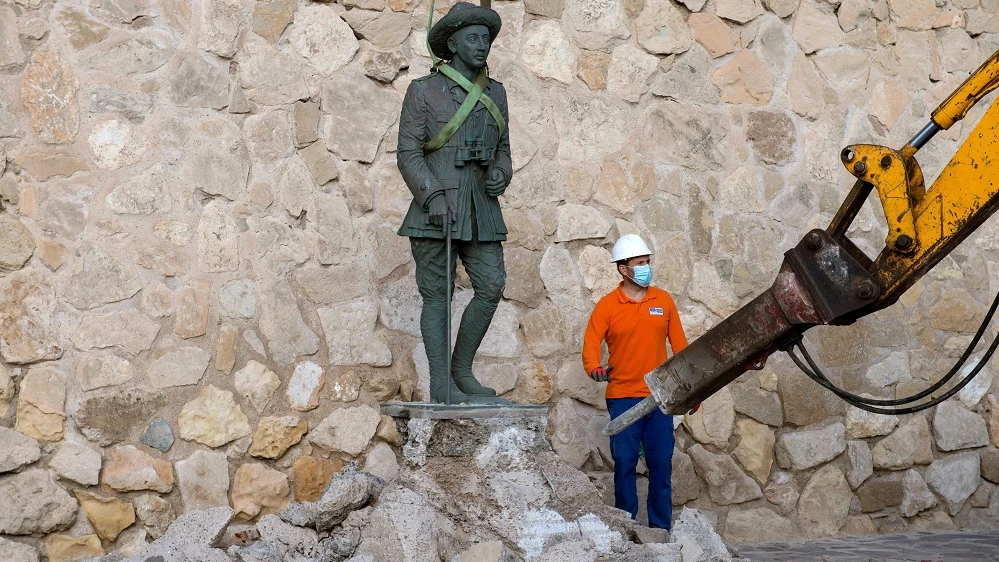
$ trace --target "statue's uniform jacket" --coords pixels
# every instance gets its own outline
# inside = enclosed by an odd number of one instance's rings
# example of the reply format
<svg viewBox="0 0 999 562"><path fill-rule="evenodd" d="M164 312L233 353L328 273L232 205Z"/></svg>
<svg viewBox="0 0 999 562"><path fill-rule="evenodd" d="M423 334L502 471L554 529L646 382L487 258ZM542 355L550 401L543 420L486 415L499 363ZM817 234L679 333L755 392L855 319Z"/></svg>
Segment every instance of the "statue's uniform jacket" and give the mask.
<svg viewBox="0 0 999 562"><path fill-rule="evenodd" d="M443 229L430 223L427 207L431 195L447 188L455 189L455 221L452 226L452 240L473 240L473 228L477 226L477 240L482 241L505 241L507 233L497 198L484 192L487 175L492 168L502 170L507 184L512 176L512 167L508 126L500 133L497 123L482 104L478 103L469 117L442 148L426 155L422 147L439 132L457 111L466 95L464 89L442 74L437 72L412 82L407 91L401 112L397 153L398 167L414 198L398 234L406 237L443 238ZM495 148L494 157L488 168L471 161L460 168L455 165L456 155L469 137L479 137L486 147ZM490 79L485 92L496 104L505 120L509 123L506 93L501 83Z"/></svg>

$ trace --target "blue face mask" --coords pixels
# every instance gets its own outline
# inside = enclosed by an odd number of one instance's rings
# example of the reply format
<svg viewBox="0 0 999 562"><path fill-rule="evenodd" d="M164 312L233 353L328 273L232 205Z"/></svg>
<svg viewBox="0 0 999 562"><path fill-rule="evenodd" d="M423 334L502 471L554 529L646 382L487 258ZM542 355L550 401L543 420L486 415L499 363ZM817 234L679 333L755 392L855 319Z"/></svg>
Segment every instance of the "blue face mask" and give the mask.
<svg viewBox="0 0 999 562"><path fill-rule="evenodd" d="M652 271L650 265L646 264L647 265L640 265L632 267L634 276L633 274L632 280L638 285L642 287L647 287L650 285L652 278Z"/></svg>

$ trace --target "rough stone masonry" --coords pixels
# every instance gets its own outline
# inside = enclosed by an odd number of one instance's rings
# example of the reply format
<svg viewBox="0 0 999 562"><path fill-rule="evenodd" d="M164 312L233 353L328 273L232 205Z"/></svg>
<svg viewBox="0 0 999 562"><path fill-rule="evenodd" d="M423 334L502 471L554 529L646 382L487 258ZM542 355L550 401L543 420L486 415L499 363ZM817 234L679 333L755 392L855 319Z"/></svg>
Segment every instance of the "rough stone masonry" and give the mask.
<svg viewBox="0 0 999 562"><path fill-rule="evenodd" d="M174 517L226 507L238 521L261 521L293 502L315 501L346 462L392 482L401 454L395 425L377 412L378 401L425 398L428 373L417 326L419 305L407 242L394 234L409 198L395 165L396 116L407 84L430 69L423 42L429 2L418 0L0 0L0 443L0 552L16 560L64 560L135 549L163 536ZM602 389L583 375L578 355L584 323L595 300L614 286L608 247L621 233L639 233L656 247L655 280L673 294L690 337L696 337L771 283L784 249L830 219L851 182L837 160L840 148L855 141L900 146L922 126L937 103L999 46L999 2L982 0L495 0L505 25L493 48L491 73L509 92L515 177L502 203L511 233L505 247L509 284L474 369L485 382L516 402L550 405L548 436L561 461L584 472L608 502L611 488ZM763 372L746 375L711 399L678 429L673 501L710 516L726 541L812 536L999 527L999 387L993 365L945 406L895 420L849 409L776 356ZM834 378L849 390L880 396L911 395L947 369L967 343L998 283L999 229L993 218L891 308L851 326L816 330L807 340ZM961 123L920 152L929 179L947 162L968 126ZM885 238L880 209L867 207L850 235L871 255ZM471 296L467 279L460 275L456 316Z"/></svg>

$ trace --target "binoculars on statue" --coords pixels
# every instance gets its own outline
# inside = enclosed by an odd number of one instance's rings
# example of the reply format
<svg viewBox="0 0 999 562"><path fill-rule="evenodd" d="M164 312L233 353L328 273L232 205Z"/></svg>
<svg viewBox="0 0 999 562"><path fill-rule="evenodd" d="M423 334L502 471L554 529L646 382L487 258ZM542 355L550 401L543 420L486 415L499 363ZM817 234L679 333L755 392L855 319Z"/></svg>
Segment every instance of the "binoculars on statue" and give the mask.
<svg viewBox="0 0 999 562"><path fill-rule="evenodd" d="M467 139L464 147L458 148L455 155L455 166L460 168L471 162L477 162L483 165L487 165L494 159L495 147L486 147L484 142L479 139L472 140Z"/></svg>

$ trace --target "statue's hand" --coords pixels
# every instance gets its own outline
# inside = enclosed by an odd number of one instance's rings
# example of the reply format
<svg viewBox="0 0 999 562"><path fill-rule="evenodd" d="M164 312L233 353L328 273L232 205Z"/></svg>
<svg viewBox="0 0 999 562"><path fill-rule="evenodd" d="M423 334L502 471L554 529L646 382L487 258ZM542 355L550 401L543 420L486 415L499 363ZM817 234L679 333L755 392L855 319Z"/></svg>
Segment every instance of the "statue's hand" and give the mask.
<svg viewBox="0 0 999 562"><path fill-rule="evenodd" d="M494 197L498 197L504 193L507 184L505 175L500 169L493 169L486 181L485 186L485 190L487 194Z"/></svg>
<svg viewBox="0 0 999 562"><path fill-rule="evenodd" d="M431 199L428 205L429 220L432 225L439 226L443 225L446 219L449 207L451 207L451 217L453 223L454 217L454 208L445 192Z"/></svg>

